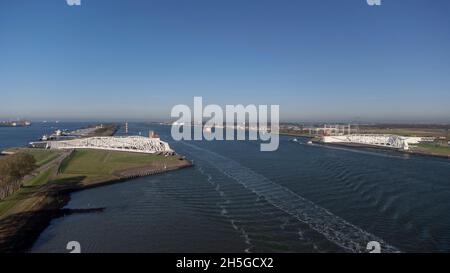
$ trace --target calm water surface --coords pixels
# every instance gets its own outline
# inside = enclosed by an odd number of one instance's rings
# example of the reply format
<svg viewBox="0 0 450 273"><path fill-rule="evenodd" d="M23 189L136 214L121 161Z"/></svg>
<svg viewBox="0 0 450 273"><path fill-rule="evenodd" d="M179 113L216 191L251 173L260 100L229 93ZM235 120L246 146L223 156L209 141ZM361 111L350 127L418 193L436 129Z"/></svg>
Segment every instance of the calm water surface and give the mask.
<svg viewBox="0 0 450 273"><path fill-rule="evenodd" d="M55 219L41 235L32 248L31 252L66 252L67 241L80 241L83 252L340 252L351 251L356 246L365 246L369 240L380 240L385 250L399 250L409 252L450 252L450 160L436 158L404 155L392 152L329 147L291 142L289 137L281 137L279 151L259 153L259 142L237 141L209 142L205 141L185 142L170 142L170 126L130 124L130 133L147 135L148 130L156 130L179 153L195 161L195 167L74 193L67 208L105 207L104 213L78 214ZM27 128L0 128L0 149L24 144L55 128L74 129L84 125L79 123L62 124L37 124Z"/></svg>

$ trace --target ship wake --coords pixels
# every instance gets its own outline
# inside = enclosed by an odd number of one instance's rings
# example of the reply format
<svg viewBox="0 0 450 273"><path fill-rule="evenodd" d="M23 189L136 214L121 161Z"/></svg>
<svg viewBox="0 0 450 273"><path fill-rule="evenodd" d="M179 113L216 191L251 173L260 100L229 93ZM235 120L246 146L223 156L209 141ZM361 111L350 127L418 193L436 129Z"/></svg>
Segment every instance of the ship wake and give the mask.
<svg viewBox="0 0 450 273"><path fill-rule="evenodd" d="M354 225L325 209L306 199L287 188L278 184L231 159L223 156L219 154L192 144L181 142L188 147L196 151L196 155L227 176L236 181L262 199L266 200L270 204L294 217L301 222L307 224L310 228L324 236L327 240L337 245L347 251L356 253L367 252L367 244L371 241L376 241L380 243L382 252L399 252L399 250L376 236Z"/></svg>

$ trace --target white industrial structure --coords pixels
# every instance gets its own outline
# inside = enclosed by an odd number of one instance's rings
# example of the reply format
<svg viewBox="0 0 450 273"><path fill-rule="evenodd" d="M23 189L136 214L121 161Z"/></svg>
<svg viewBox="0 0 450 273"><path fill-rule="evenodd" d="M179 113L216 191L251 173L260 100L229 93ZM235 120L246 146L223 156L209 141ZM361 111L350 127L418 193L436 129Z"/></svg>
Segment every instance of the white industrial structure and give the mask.
<svg viewBox="0 0 450 273"><path fill-rule="evenodd" d="M339 143L371 145L373 146L388 147L397 149L408 150L409 148L409 144L416 144L423 140L421 137L407 137L395 135L371 134L355 134L351 135L331 136L322 136L322 142L327 143Z"/></svg>
<svg viewBox="0 0 450 273"><path fill-rule="evenodd" d="M356 129L352 129L350 124L346 125L337 124L333 125L330 125L324 124L323 127L307 127L303 128L303 131L309 131L310 136L311 135L340 135L351 134Z"/></svg>
<svg viewBox="0 0 450 273"><path fill-rule="evenodd" d="M170 147L168 143L160 140L159 138L149 138L141 136L110 136L108 137L91 137L60 141L35 142L30 144L35 147L39 146L48 149L93 149L106 150L130 152L154 154L159 153L170 154L174 152Z"/></svg>

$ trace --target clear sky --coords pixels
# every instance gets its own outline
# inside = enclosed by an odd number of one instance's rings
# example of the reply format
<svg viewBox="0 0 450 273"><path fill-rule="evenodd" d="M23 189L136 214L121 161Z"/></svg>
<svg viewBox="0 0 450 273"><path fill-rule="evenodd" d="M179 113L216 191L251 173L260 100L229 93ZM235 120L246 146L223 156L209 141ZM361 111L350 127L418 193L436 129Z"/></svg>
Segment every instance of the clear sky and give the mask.
<svg viewBox="0 0 450 273"><path fill-rule="evenodd" d="M281 118L286 121L334 120L434 122L450 122L450 0L382 0L382 5L377 7L368 6L365 0L158 0L81 0L82 6L68 6L65 0L0 0L0 119L17 118L72 120L134 120L169 119L171 107L176 104L192 104L193 96L203 96L205 103L226 104L280 104Z"/></svg>

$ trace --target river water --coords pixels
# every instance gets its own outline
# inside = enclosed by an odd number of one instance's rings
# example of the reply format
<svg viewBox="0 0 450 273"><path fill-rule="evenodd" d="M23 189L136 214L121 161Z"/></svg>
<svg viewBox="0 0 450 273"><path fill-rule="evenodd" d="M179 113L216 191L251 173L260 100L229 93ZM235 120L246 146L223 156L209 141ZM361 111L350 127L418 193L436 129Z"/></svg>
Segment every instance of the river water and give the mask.
<svg viewBox="0 0 450 273"><path fill-rule="evenodd" d="M155 130L179 153L194 161L195 167L73 193L67 208L106 208L102 213L74 214L53 220L32 247L31 252L67 252L66 245L68 241L79 241L83 252L347 252L364 250L369 241L380 241L382 251L427 252L450 252L450 161L445 159L408 155L382 150L343 148L306 144L306 139L292 142L290 137L281 136L279 149L275 152L259 152L260 143L253 141L200 141L176 142L171 140L169 126L137 123L129 125L130 133L147 135L149 130ZM0 149L24 144L55 128L74 129L84 125L79 123L35 124L27 128L0 128Z"/></svg>

